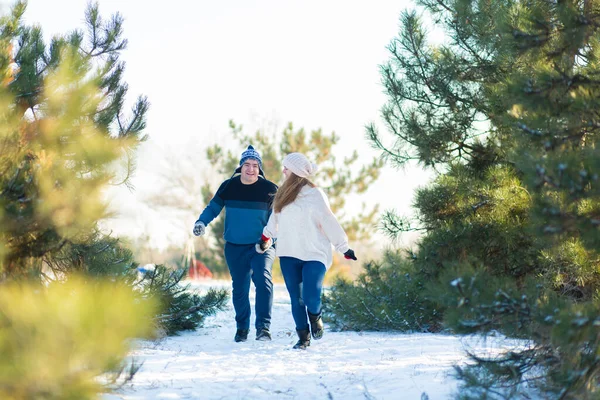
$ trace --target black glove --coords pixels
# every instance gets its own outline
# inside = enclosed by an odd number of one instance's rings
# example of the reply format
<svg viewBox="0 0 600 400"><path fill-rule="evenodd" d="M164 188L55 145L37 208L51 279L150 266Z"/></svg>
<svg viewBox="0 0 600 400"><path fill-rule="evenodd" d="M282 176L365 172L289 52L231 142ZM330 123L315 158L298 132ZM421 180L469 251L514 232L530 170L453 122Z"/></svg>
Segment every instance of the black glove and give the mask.
<svg viewBox="0 0 600 400"><path fill-rule="evenodd" d="M352 249L349 249L344 253L344 257L347 259L351 259L356 261L357 259L353 250Z"/></svg>

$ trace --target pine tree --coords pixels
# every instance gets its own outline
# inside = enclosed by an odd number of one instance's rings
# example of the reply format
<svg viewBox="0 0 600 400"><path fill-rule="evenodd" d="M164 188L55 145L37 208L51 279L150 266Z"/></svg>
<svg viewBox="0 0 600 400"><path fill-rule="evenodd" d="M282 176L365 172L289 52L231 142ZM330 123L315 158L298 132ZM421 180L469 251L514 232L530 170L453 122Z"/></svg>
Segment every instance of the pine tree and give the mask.
<svg viewBox="0 0 600 400"><path fill-rule="evenodd" d="M3 72L2 103L3 121L8 121L0 142L0 197L2 213L0 240L4 245L0 268L2 280L22 276L41 277L45 269L52 273L43 275L51 279L69 270L86 270L84 263L59 263L67 252L77 251L82 261L87 257L81 252L96 251L94 243L105 242L105 254L107 267L122 258L117 244L98 232L97 223L107 212L101 191L110 183L127 182L133 167L133 152L142 139L148 102L145 97L138 97L128 118L123 112L127 85L122 79L124 64L118 57L127 42L122 37L122 17L118 14L106 22L100 16L97 5L90 5L86 13L87 34L77 31L53 38L48 46L44 43L41 28L25 26L20 21L25 10L25 2L17 2L11 15L3 20L0 66ZM124 159L126 169L114 168Z"/></svg>
<svg viewBox="0 0 600 400"><path fill-rule="evenodd" d="M147 103L143 97L138 100L131 119L123 128L114 129L115 121L123 121L121 111L126 85L121 82L122 65L117 57L125 42L121 38L121 19L118 15L106 23L101 22L96 5L88 8L87 21L91 34L85 37L81 31L54 38L48 47L43 43L41 28L23 25L26 2L16 2L9 15L0 17L0 225L0 368L3 372L0 384L0 398L95 398L107 389L99 378L119 376L132 338L150 338L154 335L152 321L160 311L152 298L142 297L132 288L135 267L128 251L118 241L99 232L96 225L105 210L101 191L115 176L114 164L134 150L141 137Z"/></svg>
<svg viewBox="0 0 600 400"><path fill-rule="evenodd" d="M167 335L174 335L183 330L193 330L202 325L207 317L211 316L225 309L229 295L228 290L211 288L203 296L190 289L190 284L181 284L180 281L187 275L188 269L181 269L175 270L159 264L154 270L147 273L141 283L141 290L145 297L156 299L161 306L162 314L157 318L157 322Z"/></svg>
<svg viewBox="0 0 600 400"><path fill-rule="evenodd" d="M338 279L323 297L323 310L329 324L332 328L342 330L366 330L387 331L392 330L405 331L438 332L441 328L438 319L436 305L423 299L420 292L424 289L424 282L418 279L413 279L415 270L414 264L405 258L401 251L387 251L381 261L371 261L363 265L364 269L355 280ZM403 290L397 290L400 285Z"/></svg>
<svg viewBox="0 0 600 400"><path fill-rule="evenodd" d="M42 291L39 284L20 281L3 282L0 290L0 399L95 399L130 379L139 367L138 362L124 362L130 349L131 338L155 338L154 326L149 322L157 311L156 302L152 299L140 299L139 294L126 284L112 280L97 280L91 281L80 276L73 276L66 282L52 281Z"/></svg>
<svg viewBox="0 0 600 400"><path fill-rule="evenodd" d="M129 88L123 80L124 64L119 55L128 43L123 37L123 18L118 14L107 20L101 18L97 4L90 4L85 15L85 32L77 30L65 35L52 38L49 45L44 44L41 27L24 25L22 18L26 8L26 2L16 2L10 15L0 19L0 70L2 74L0 99L0 282L23 279L47 283L54 280L65 280L75 273L84 274L88 279L109 278L133 286L139 284L137 265L130 250L119 240L99 230L98 223L107 213L103 190L110 184L128 184L135 165L134 158L135 149L143 139L148 101L143 95L137 98L130 113L125 112L125 97ZM198 326L205 316L219 309L219 302L208 302L215 307L193 308L205 299L195 294L181 295L180 276L167 274L160 288L142 292L147 297L159 296L166 310L188 310L188 314L165 312L177 317L168 324L188 329ZM164 321L164 310L160 310L159 321ZM189 320L187 324L180 323L183 318ZM219 292L218 299L226 295Z"/></svg>
<svg viewBox="0 0 600 400"><path fill-rule="evenodd" d="M395 140L389 145L374 125L368 129L369 137L388 162L400 166L414 160L439 172L432 183L415 194L416 217L412 220L389 213L383 222L391 236L413 228L425 232L415 252L408 252L414 266L410 278L423 283L423 290L418 294L425 311L433 304L437 313L426 313L433 327L443 317L444 326L460 333L487 333L499 331L509 336L529 340L531 345L493 358L473 354L474 366L457 370L465 386L462 398L514 398L520 395L526 381L551 398L593 398L597 395L600 370L596 357L600 352L597 323L599 282L598 171L598 26L600 5L594 1L566 1L491 2L419 0L424 14L447 34L443 43L429 44L422 20L416 11L403 12L400 35L390 45L391 60L380 69L389 100L382 110L383 121ZM346 298L338 291L337 301L355 301L357 291L364 297L369 285L354 285ZM397 291L412 291L405 278L391 280Z"/></svg>

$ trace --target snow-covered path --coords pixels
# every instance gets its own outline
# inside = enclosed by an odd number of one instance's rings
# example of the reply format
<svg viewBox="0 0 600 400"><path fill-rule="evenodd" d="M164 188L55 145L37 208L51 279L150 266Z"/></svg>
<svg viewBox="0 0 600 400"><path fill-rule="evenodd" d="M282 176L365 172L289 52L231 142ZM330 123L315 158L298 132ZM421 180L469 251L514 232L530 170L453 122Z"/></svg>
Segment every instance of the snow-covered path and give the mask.
<svg viewBox="0 0 600 400"><path fill-rule="evenodd" d="M421 399L425 392L429 399L450 399L458 384L451 376L453 364L467 362L464 353L465 339L457 336L424 334L333 332L326 330L323 340L313 341L306 351L291 349L297 340L289 307L289 298L284 286L276 285L271 328L273 338L271 342L256 341L252 329L247 342L237 344L232 340L236 329L232 307L207 320L203 328L156 342L142 341L138 349L131 354L144 364L131 383L116 393L103 396L103 400L174 399ZM209 281L198 286L230 286L229 282Z"/></svg>

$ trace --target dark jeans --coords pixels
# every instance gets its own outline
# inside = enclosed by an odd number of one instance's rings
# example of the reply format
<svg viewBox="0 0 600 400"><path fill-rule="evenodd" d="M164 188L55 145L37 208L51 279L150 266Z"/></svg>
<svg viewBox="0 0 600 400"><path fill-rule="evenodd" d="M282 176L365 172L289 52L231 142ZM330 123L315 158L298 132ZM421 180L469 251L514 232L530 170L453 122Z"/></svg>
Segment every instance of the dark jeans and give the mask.
<svg viewBox="0 0 600 400"><path fill-rule="evenodd" d="M292 315L297 329L308 329L309 325L307 310L312 314L319 314L321 311L321 294L324 277L327 269L323 263L316 261L304 261L291 257L280 257L280 265L287 289L290 296Z"/></svg>
<svg viewBox="0 0 600 400"><path fill-rule="evenodd" d="M232 279L232 300L236 316L237 329L249 329L251 312L249 296L250 290L250 280L254 282L256 292L255 301L255 311L256 315L255 324L255 329L270 328L271 314L273 299L272 266L275 256L275 251L272 247L263 254L258 254L255 249L255 244L247 245L238 245L226 242L224 252L225 257Z"/></svg>

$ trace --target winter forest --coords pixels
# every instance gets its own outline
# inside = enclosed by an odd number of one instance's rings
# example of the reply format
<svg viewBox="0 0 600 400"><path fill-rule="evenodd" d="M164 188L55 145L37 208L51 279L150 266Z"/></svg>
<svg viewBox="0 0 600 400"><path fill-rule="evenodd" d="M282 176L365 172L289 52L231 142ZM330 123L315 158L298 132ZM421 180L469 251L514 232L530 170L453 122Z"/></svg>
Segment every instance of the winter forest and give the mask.
<svg viewBox="0 0 600 400"><path fill-rule="evenodd" d="M363 120L359 141L317 126L306 129L288 121L281 127L267 124L250 131L241 120L224 119L214 141L202 140L192 155L181 149L154 161L161 168L143 199L144 206L174 223L186 238L159 249L147 233L121 234L110 227L116 213L115 187L132 193L143 146L153 136L153 81L133 90L127 81L128 14L103 12L103 1L88 4L82 16L65 25L62 33L47 37L43 26L28 21L28 1L3 2L0 8L0 399L397 399L599 399L600 390L600 57L600 0L471 1L467 0L415 0L387 18L396 24L396 34L365 46L384 49L386 58L372 65L380 81L368 83L385 96L373 121ZM272 341L255 340L253 324L247 341L239 342L232 300L232 278L223 249L227 247L225 213L217 216L200 236L193 236L194 221L240 164L240 155L250 144L260 152L263 173L280 186L284 157L299 151L320 166L311 180L324 191L359 261L351 261L338 251L325 275L321 297L324 337L299 350L280 260L275 259L272 269L273 288ZM382 206L369 195L381 183L394 203L411 168L425 170L429 179L410 191L411 209ZM177 56L164 49L150 61L168 64L156 84L174 74L193 75L191 67L177 63ZM188 116L201 111L182 106ZM250 302L258 302L251 284Z"/></svg>

